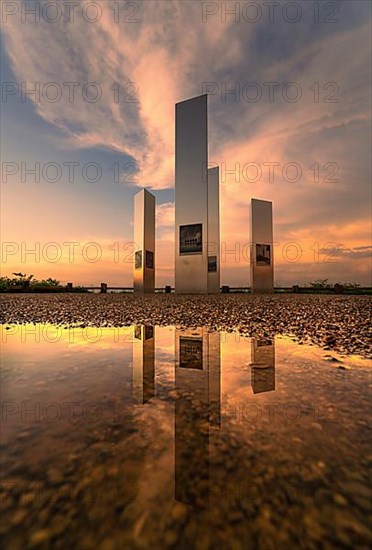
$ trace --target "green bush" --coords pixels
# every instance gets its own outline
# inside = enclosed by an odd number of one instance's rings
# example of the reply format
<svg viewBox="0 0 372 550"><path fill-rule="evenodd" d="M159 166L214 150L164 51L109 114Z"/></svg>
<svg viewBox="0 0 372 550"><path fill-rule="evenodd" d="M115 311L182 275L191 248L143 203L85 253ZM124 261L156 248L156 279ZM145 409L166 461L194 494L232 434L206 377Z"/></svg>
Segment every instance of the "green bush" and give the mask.
<svg viewBox="0 0 372 550"><path fill-rule="evenodd" d="M328 279L317 279L319 280L315 280L309 283L312 288L317 289L328 289L332 287L332 286L328 281Z"/></svg>
<svg viewBox="0 0 372 550"><path fill-rule="evenodd" d="M0 292L66 292L66 287L60 284L60 281L50 278L44 279L40 281L35 279L33 275L28 275L21 273L14 273L11 274L16 276L12 278L8 277L0 277ZM78 286L73 288L73 292L86 292L86 288Z"/></svg>

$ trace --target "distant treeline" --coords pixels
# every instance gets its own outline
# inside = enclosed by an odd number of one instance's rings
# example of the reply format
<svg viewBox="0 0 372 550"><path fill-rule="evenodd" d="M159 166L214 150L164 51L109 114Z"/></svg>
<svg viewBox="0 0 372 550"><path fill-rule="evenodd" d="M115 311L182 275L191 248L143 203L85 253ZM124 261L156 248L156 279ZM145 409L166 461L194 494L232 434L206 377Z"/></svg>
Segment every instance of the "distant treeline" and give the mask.
<svg viewBox="0 0 372 550"><path fill-rule="evenodd" d="M83 293L92 290L100 290L104 292L110 291L110 287L106 283L101 283L101 287L95 287L73 286L71 282L66 285L61 285L59 281L51 278L40 280L35 279L33 275L28 275L20 273L12 273L16 277L11 278L7 277L0 277L0 293L13 292L35 293L50 292L68 292ZM372 288L361 287L358 283L332 283L327 279L319 279L310 282L304 286L298 285L294 285L290 287L275 287L274 291L281 293L307 293L328 294L332 293L341 294L372 294ZM222 292L250 292L249 287L236 287L222 286ZM112 290L130 292L131 287L112 287ZM156 292L171 292L171 287L167 286L162 288L156 289Z"/></svg>
<svg viewBox="0 0 372 550"><path fill-rule="evenodd" d="M7 277L0 277L0 292L68 292L87 292L84 286L69 287L61 285L59 281L51 278L40 280L35 279L33 275L28 275L20 273L12 273L16 277L11 278Z"/></svg>

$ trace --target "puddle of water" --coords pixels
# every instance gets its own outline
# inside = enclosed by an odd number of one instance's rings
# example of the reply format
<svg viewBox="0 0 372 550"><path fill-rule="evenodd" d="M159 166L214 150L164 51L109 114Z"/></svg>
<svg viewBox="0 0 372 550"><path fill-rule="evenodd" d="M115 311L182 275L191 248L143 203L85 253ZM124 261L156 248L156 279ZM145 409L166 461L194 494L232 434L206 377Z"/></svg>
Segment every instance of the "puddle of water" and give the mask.
<svg viewBox="0 0 372 550"><path fill-rule="evenodd" d="M371 463L370 430L370 362L357 357L342 357L313 347L295 344L282 336L274 340L247 338L235 333L209 332L205 328L182 330L172 327L79 328L69 329L47 325L2 326L2 468L1 504L3 516L1 533L8 547L66 547L67 543L81 548L165 547L190 548L247 548L247 544L263 548L314 547L321 543L331 546L366 546L371 540L366 517L371 510L371 493L368 487L368 467Z"/></svg>

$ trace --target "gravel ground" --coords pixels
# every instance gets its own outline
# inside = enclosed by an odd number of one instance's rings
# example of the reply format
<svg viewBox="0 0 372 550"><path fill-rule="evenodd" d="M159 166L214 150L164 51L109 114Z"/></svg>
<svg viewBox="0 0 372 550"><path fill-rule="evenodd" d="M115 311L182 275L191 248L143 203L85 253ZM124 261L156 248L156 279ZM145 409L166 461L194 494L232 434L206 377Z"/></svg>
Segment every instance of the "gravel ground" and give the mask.
<svg viewBox="0 0 372 550"><path fill-rule="evenodd" d="M355 354L371 358L371 298L364 296L294 295L237 295L201 296L149 295L145 296L121 294L43 295L0 295L1 310L0 322L4 324L47 323L66 326L123 326L132 324L173 325L182 327L199 326L207 326L212 329L237 330L245 335L270 336L277 334L285 334L300 342L314 343L326 349L331 349L347 354Z"/></svg>

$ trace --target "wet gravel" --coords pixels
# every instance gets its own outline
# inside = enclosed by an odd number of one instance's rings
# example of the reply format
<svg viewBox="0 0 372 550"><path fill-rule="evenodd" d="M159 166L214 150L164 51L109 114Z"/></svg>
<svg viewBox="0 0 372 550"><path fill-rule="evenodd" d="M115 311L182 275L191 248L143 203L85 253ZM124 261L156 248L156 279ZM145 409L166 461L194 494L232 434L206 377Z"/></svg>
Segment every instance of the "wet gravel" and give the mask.
<svg viewBox="0 0 372 550"><path fill-rule="evenodd" d="M47 323L65 326L124 326L133 324L174 325L181 327L207 326L214 330L236 330L245 335L266 337L281 334L289 335L296 341L316 344L326 349L332 349L347 354L357 354L368 358L372 357L371 343L371 298L367 296L289 295L254 296L250 295L197 296L153 295L144 296L123 294L51 295L38 295L0 295L1 312L0 322L4 324Z"/></svg>

